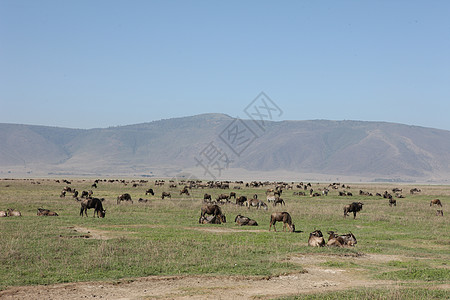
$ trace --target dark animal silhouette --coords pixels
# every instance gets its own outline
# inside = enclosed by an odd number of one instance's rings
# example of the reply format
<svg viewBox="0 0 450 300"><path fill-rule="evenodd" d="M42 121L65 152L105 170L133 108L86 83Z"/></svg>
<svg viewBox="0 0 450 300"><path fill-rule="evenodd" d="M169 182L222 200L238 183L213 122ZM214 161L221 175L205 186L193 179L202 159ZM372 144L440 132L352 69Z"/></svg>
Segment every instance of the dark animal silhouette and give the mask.
<svg viewBox="0 0 450 300"><path fill-rule="evenodd" d="M350 204L345 206L344 209L344 217L348 216L349 211L350 212L353 212L354 216L354 220L356 217L356 213L362 210L363 204L364 203L358 202L354 202Z"/></svg>
<svg viewBox="0 0 450 300"><path fill-rule="evenodd" d="M83 211L85 214L87 218L87 209L95 208L94 209L94 214L93 216L94 218L96 213L98 218L99 217L104 218L105 216L106 210L103 208L101 200L97 198L92 198L90 199L85 199L81 201L81 202L80 216L83 216Z"/></svg>
<svg viewBox="0 0 450 300"><path fill-rule="evenodd" d="M162 192L161 198L163 199L167 197L167 198L171 198L171 194L167 192Z"/></svg>
<svg viewBox="0 0 450 300"><path fill-rule="evenodd" d="M117 204L118 204L122 201L131 201L132 204L133 202L133 201L130 194L126 193L125 194L119 195L117 198Z"/></svg>
<svg viewBox="0 0 450 300"><path fill-rule="evenodd" d="M154 195L154 192L152 188L149 188L145 193L145 195L152 194L150 195Z"/></svg>

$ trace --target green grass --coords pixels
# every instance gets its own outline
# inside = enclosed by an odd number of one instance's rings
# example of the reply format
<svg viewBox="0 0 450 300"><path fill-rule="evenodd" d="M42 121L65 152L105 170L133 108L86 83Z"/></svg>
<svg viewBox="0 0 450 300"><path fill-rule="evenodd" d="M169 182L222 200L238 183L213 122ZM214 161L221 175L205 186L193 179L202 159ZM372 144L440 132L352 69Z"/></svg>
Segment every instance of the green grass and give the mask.
<svg viewBox="0 0 450 300"><path fill-rule="evenodd" d="M215 195L225 191L216 189L192 190L190 197L180 197L178 188L156 187L150 183L135 188L118 183L100 183L98 189L94 189L94 196L106 198L104 205L107 211L105 219L93 218L91 209L88 218L79 216L80 204L69 196L60 199L59 194L65 184L49 180L40 180L41 184L34 184L29 180L0 180L0 210L14 208L22 212L22 218L0 218L1 241L0 248L0 290L11 286L97 280L110 280L155 275L193 274L270 276L304 271L301 266L290 261L290 257L300 254L322 255L330 257L318 267L353 270L357 269L373 279L419 282L435 285L450 282L448 267L450 240L447 212L443 217L434 216L436 208L428 206L430 199L440 197L445 209L450 201L450 188L446 186L421 186L423 193L398 200L398 207L388 207L386 198L357 196L359 189L380 193L393 187L388 185L352 185L353 197L339 197L334 189L328 197L293 196L291 191L285 191L282 197L287 203L286 207L271 208L267 211L229 205L222 206L229 222L219 225L199 225L198 220L204 192ZM321 229L324 234L331 229L340 233L353 232L358 240L356 248L312 248L307 246L308 235L315 229ZM300 233L268 232L271 211L289 211ZM351 217L343 218L342 206L354 201L364 201L364 207L355 220ZM362 262L352 258L372 254L399 256L399 260ZM260 226L248 228L235 225L234 218L239 213L257 220ZM349 298L373 294L383 300L385 293L376 290L357 290L349 294ZM105 240L82 237L87 233L73 231L75 227L85 228L109 238ZM238 195L252 196L255 192L263 199L265 188L246 188L236 191ZM91 189L92 180L72 180L72 186L80 191ZM59 217L38 217L35 212L39 206L58 212ZM130 193L136 202L116 204L116 196L126 192ZM163 190L172 192L172 199L163 200L159 198ZM145 196L145 189L154 187L156 196ZM419 295L428 293L427 289L415 289L410 292ZM139 197L150 199L148 203L137 203ZM430 295L440 295L440 291L429 291ZM314 189L325 186L313 184ZM277 223L278 232L283 224Z"/></svg>

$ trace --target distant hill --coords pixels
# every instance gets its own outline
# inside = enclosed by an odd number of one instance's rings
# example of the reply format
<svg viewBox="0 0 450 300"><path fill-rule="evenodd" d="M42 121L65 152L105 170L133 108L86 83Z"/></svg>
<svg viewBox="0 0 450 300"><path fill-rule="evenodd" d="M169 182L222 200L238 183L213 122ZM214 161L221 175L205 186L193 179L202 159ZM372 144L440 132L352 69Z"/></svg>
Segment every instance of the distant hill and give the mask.
<svg viewBox="0 0 450 300"><path fill-rule="evenodd" d="M199 169L196 160L209 145L220 147L232 161L228 167L228 174L233 174L239 179L239 172L267 173L316 174L359 177L372 179L441 180L450 176L450 131L383 122L345 121L332 121L322 120L266 122L263 131L250 120L245 120L240 124L255 134L246 148L240 148L236 155L224 139L234 119L224 114L204 114L196 116L163 120L140 124L116 127L84 130L30 125L0 124L0 174L11 173L94 175L111 175L116 174L168 176L188 170Z"/></svg>

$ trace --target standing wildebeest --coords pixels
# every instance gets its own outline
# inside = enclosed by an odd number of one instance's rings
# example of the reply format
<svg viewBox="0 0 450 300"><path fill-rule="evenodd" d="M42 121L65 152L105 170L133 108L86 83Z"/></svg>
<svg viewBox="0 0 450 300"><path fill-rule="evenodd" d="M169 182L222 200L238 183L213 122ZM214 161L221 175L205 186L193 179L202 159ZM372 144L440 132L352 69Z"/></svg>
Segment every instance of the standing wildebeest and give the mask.
<svg viewBox="0 0 450 300"><path fill-rule="evenodd" d="M258 209L262 207L262 209L263 207L266 211L268 208L267 204L260 200L256 199L249 199L245 202L248 209L252 206L256 207Z"/></svg>
<svg viewBox="0 0 450 300"><path fill-rule="evenodd" d="M266 198L266 199L268 203L273 202L275 202L276 198L276 196L272 195L268 195Z"/></svg>
<svg viewBox="0 0 450 300"><path fill-rule="evenodd" d="M89 194L88 191L82 191L81 198L88 198Z"/></svg>
<svg viewBox="0 0 450 300"><path fill-rule="evenodd" d="M132 204L133 202L133 201L130 194L126 193L125 194L119 195L117 198L117 204L118 204L122 201L131 201Z"/></svg>
<svg viewBox="0 0 450 300"><path fill-rule="evenodd" d="M51 211L47 209L38 208L37 211L38 209L37 214L37 216L57 216L59 215L55 212Z"/></svg>
<svg viewBox="0 0 450 300"><path fill-rule="evenodd" d="M8 216L21 216L21 215L20 211L16 211L16 210L8 208L7 210L8 212Z"/></svg>
<svg viewBox="0 0 450 300"><path fill-rule="evenodd" d="M166 197L171 198L171 194L167 192L162 192L162 194L161 198L164 199Z"/></svg>
<svg viewBox="0 0 450 300"><path fill-rule="evenodd" d="M294 232L295 230L295 226L292 221L292 219L289 213L287 212L275 212L271 214L270 224L269 231L270 231L273 224L274 230L275 232L276 230L275 224L278 220L278 222L283 222L283 231L286 231L286 225L290 226L289 227L289 231L291 232Z"/></svg>
<svg viewBox="0 0 450 300"><path fill-rule="evenodd" d="M389 206L396 206L396 200L391 197L389 199Z"/></svg>
<svg viewBox="0 0 450 300"><path fill-rule="evenodd" d="M150 195L154 195L154 192L152 188L149 188L145 193L145 195L152 194Z"/></svg>
<svg viewBox="0 0 450 300"><path fill-rule="evenodd" d="M81 216L83 216L83 211L85 214L87 218L87 209L95 208L94 209L94 213L93 218L97 212L97 217L105 218L106 209L103 209L102 202L100 199L96 198L92 198L90 199L85 199L81 201L80 217Z"/></svg>
<svg viewBox="0 0 450 300"><path fill-rule="evenodd" d="M229 199L233 198L236 199L236 193L234 192L230 192Z"/></svg>
<svg viewBox="0 0 450 300"><path fill-rule="evenodd" d="M221 208L217 205L213 204L215 205L203 205L201 209L201 217L205 217L206 214L215 216L220 218L221 222L226 223L226 218L224 214L222 213Z"/></svg>
<svg viewBox="0 0 450 300"><path fill-rule="evenodd" d="M283 199L279 197L276 197L276 198L273 204L274 208L277 204L284 205L285 205L285 203Z"/></svg>
<svg viewBox="0 0 450 300"><path fill-rule="evenodd" d="M436 215L437 216L443 216L443 210L437 210Z"/></svg>
<svg viewBox="0 0 450 300"><path fill-rule="evenodd" d="M317 247L321 247L325 246L325 240L324 240L322 232L320 230L316 230L311 233L310 234L308 241L308 246Z"/></svg>
<svg viewBox="0 0 450 300"><path fill-rule="evenodd" d="M354 202L350 204L345 206L344 209L344 217L348 216L349 211L350 212L353 212L354 216L354 220L356 217L356 213L362 210L363 204L364 203L358 202Z"/></svg>
<svg viewBox="0 0 450 300"><path fill-rule="evenodd" d="M204 200L203 198L204 202L211 202L212 200L211 195L206 193L204 195Z"/></svg>
<svg viewBox="0 0 450 300"><path fill-rule="evenodd" d="M254 220L247 217L243 216L239 214L239 215L236 216L235 221L238 225L243 226L245 225L250 226L258 226L258 223Z"/></svg>
<svg viewBox="0 0 450 300"><path fill-rule="evenodd" d="M241 197L237 197L236 200L236 205L238 205L243 206L246 201L247 201L247 197L245 196L239 196Z"/></svg>
<svg viewBox="0 0 450 300"><path fill-rule="evenodd" d="M185 187L180 191L180 195L185 194L188 196L190 195L189 191L187 187Z"/></svg>
<svg viewBox="0 0 450 300"><path fill-rule="evenodd" d="M216 201L218 202L222 202L222 200L226 200L224 201L229 202L229 195L223 194L221 194L217 196Z"/></svg>
<svg viewBox="0 0 450 300"><path fill-rule="evenodd" d="M442 204L440 200L438 199L433 199L432 201L431 199L430 206L436 205L442 207Z"/></svg>

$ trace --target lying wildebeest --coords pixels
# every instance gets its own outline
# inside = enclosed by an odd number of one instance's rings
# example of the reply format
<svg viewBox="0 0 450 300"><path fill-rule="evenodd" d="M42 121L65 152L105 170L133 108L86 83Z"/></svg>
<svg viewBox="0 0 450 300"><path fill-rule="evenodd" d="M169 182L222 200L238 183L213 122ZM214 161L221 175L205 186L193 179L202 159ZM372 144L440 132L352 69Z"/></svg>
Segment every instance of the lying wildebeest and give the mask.
<svg viewBox="0 0 450 300"><path fill-rule="evenodd" d="M119 195L117 198L117 204L118 204L122 201L131 201L132 204L133 202L133 201L130 194L126 193L125 194Z"/></svg>
<svg viewBox="0 0 450 300"><path fill-rule="evenodd" d="M47 209L38 208L37 211L37 216L57 216L59 215L55 212L51 211Z"/></svg>
<svg viewBox="0 0 450 300"><path fill-rule="evenodd" d="M211 202L212 200L211 195L206 193L204 195L204 200L203 198L204 202Z"/></svg>
<svg viewBox="0 0 450 300"><path fill-rule="evenodd" d="M266 211L268 208L267 204L260 200L256 199L249 199L245 202L248 209L252 206L257 208L258 209L262 207L262 209L263 207Z"/></svg>
<svg viewBox="0 0 450 300"><path fill-rule="evenodd" d="M167 192L162 192L161 198L164 199L166 197L171 198L171 194Z"/></svg>
<svg viewBox="0 0 450 300"><path fill-rule="evenodd" d="M430 206L436 205L442 207L442 203L441 203L440 199L434 199L430 201Z"/></svg>
<svg viewBox="0 0 450 300"><path fill-rule="evenodd" d="M148 199L139 198L138 201L139 202L144 203L148 202Z"/></svg>
<svg viewBox="0 0 450 300"><path fill-rule="evenodd" d="M317 247L323 247L325 244L325 240L324 240L322 232L320 230L316 230L311 233L310 234L308 241L308 246Z"/></svg>
<svg viewBox="0 0 450 300"><path fill-rule="evenodd" d="M6 211L0 211L0 217L7 217L8 215Z"/></svg>
<svg viewBox="0 0 450 300"><path fill-rule="evenodd" d="M417 188L412 188L414 189L410 189L410 194L413 195L414 193L418 193L422 191L421 190Z"/></svg>
<svg viewBox="0 0 450 300"><path fill-rule="evenodd" d="M389 197L389 206L396 206L396 200L391 197L390 199Z"/></svg>
<svg viewBox="0 0 450 300"><path fill-rule="evenodd" d="M279 197L276 197L276 198L273 204L274 208L277 204L284 205L285 205L285 203L283 199Z"/></svg>
<svg viewBox="0 0 450 300"><path fill-rule="evenodd" d="M220 217L211 215L212 216L200 216L199 220L199 224L220 224L222 223L220 219Z"/></svg>
<svg viewBox="0 0 450 300"><path fill-rule="evenodd" d="M152 188L149 188L145 193L145 195L152 194L150 195L154 195L154 192Z"/></svg>
<svg viewBox="0 0 450 300"><path fill-rule="evenodd" d="M362 210L363 204L364 203L358 202L354 202L350 204L345 206L344 209L344 217L348 216L349 211L350 212L353 212L354 216L354 220L356 217L356 213Z"/></svg>
<svg viewBox="0 0 450 300"><path fill-rule="evenodd" d="M327 244L327 246L333 246L340 247L349 246L353 246L358 243L357 242L356 238L351 232L347 234L338 236L334 231L328 231L329 237Z"/></svg>
<svg viewBox="0 0 450 300"><path fill-rule="evenodd" d="M80 217L81 216L83 216L83 211L85 214L87 218L87 209L95 208L94 209L94 213L93 218L97 212L97 217L105 218L106 209L103 209L102 202L100 199L96 198L92 198L90 199L85 199L81 201Z"/></svg>
<svg viewBox="0 0 450 300"><path fill-rule="evenodd" d="M8 216L21 216L21 215L20 211L19 211L12 209L8 208L7 210L8 214Z"/></svg>
<svg viewBox="0 0 450 300"><path fill-rule="evenodd" d="M239 214L239 215L236 216L235 221L238 225L243 226L245 225L250 226L258 226L258 223L254 220L247 217L243 216Z"/></svg>
<svg viewBox="0 0 450 300"><path fill-rule="evenodd" d="M443 210L437 210L436 215L437 216L443 216Z"/></svg>
<svg viewBox="0 0 450 300"><path fill-rule="evenodd" d="M226 218L224 214L222 213L221 208L217 205L210 205L206 204L208 205L203 205L201 209L201 217L205 217L206 214L215 216L219 218L222 223L226 223Z"/></svg>
<svg viewBox="0 0 450 300"><path fill-rule="evenodd" d="M246 201L247 201L247 197L245 196L240 196L236 198L236 204L242 206L243 206Z"/></svg>
<svg viewBox="0 0 450 300"><path fill-rule="evenodd" d="M275 232L276 230L275 224L278 220L278 222L283 222L283 231L286 231L286 225L290 226L289 227L289 231L291 232L294 232L295 230L295 226L292 221L292 219L289 213L287 212L275 212L271 214L270 224L269 231L270 231L273 224L274 230Z"/></svg>

